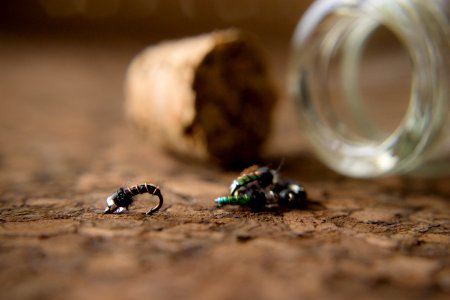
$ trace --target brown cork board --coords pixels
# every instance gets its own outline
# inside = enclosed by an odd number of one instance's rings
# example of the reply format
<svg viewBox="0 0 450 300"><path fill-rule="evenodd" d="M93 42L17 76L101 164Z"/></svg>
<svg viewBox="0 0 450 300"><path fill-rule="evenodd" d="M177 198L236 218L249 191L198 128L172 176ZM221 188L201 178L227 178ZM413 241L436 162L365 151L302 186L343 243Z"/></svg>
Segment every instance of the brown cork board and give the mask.
<svg viewBox="0 0 450 300"><path fill-rule="evenodd" d="M450 232L449 179L415 180L395 177L375 180L359 180L342 177L328 170L306 151L298 134L290 105L286 99L277 111L275 135L269 147L268 162L277 165L284 156L283 175L301 181L311 197L302 209L255 212L239 207L216 208L212 199L227 192L228 184L239 172L224 171L212 165L191 163L171 157L144 140L124 123L122 85L127 64L142 46L112 42L108 45L56 42L41 38L22 38L2 34L0 45L0 94L2 106L0 113L0 277L1 299L321 299L331 298L448 299L450 292ZM106 197L121 185L138 183L142 181L158 184L165 195L165 206L150 218L143 215L151 198L142 196L129 212L122 215L102 215ZM269 53L276 63L286 54L277 50Z"/></svg>

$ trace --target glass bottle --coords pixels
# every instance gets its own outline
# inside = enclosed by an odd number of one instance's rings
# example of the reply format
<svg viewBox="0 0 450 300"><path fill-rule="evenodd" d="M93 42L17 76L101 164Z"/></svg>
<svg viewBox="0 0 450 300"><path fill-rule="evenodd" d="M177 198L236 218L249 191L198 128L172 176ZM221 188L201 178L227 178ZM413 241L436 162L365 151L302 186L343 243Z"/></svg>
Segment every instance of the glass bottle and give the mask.
<svg viewBox="0 0 450 300"><path fill-rule="evenodd" d="M450 112L449 108L450 70L450 0L316 0L307 11L298 24L292 40L292 56L289 68L288 88L290 94L296 102L300 116L302 131L321 160L331 168L343 174L356 177L373 177L395 174L409 174L421 176L432 176L450 174ZM401 101L398 96L383 102L383 87L372 90L368 97L362 97L361 77L369 75L369 83L391 76L396 72L395 63L379 66L374 62L375 70L362 73L361 69L370 41L381 31L396 38L406 55L410 70L409 88L404 97L407 102L397 124L388 130L383 127L383 123L392 119L375 120L370 112L377 111L389 114L395 106L392 101ZM383 46L372 48L372 52L388 53ZM389 82L395 86L396 80L394 76Z"/></svg>

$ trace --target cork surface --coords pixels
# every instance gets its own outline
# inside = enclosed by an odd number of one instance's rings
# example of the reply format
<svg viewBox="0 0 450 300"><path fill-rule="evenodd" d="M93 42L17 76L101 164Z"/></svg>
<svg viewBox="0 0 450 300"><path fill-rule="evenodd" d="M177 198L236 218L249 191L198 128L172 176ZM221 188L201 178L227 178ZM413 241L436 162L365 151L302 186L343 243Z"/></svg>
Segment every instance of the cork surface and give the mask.
<svg viewBox="0 0 450 300"><path fill-rule="evenodd" d="M238 207L215 208L213 199L226 193L230 182L239 172L223 171L212 165L201 165L175 159L140 138L124 121L122 87L126 66L141 45L127 47L51 42L41 39L24 39L2 35L0 45L0 95L2 106L0 113L0 273L1 299L332 299L447 299L450 294L450 190L449 179L417 180L394 177L374 180L359 180L342 177L328 170L307 152L300 141L289 103L285 100L276 112L278 123L266 161L276 166L284 156L282 175L301 181L311 196L302 209L254 212ZM159 185L165 198L165 206L150 218L142 214L156 201L150 196L140 197L130 211L122 215L102 215L106 197L122 185L146 182ZM271 57L276 60L286 54L274 50Z"/></svg>

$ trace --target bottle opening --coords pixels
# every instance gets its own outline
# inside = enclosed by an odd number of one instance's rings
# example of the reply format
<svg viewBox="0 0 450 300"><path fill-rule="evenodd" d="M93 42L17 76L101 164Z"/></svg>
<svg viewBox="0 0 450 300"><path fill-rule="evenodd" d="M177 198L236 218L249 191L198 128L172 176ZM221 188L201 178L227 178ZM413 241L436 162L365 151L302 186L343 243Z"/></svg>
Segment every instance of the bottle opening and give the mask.
<svg viewBox="0 0 450 300"><path fill-rule="evenodd" d="M448 107L447 99L448 85L448 41L446 37L446 27L437 22L436 11L431 9L423 1L397 2L376 0L347 2L337 0L318 1L313 4L297 27L293 40L293 53L290 67L289 90L298 106L304 134L317 154L327 165L341 173L358 177L372 177L395 173L408 173L420 166L436 146L438 136L448 136L444 131Z"/></svg>
<svg viewBox="0 0 450 300"><path fill-rule="evenodd" d="M332 113L335 127L344 138L361 140L382 141L389 137L403 122L408 109L411 92L412 72L411 59L408 53L399 40L392 32L383 25L379 25L374 28L372 24L366 24L370 28L364 29L362 23L358 28L353 27L337 45L329 62L328 79L329 93L328 109L328 118ZM369 35L364 30L373 30ZM360 34L367 34L367 38L361 37Z"/></svg>

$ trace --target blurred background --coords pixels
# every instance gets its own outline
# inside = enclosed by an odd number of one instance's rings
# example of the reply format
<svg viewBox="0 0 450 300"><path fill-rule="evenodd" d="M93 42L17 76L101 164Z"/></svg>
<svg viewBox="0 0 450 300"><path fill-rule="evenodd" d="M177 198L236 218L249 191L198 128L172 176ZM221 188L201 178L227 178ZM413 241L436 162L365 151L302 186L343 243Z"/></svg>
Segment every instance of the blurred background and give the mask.
<svg viewBox="0 0 450 300"><path fill-rule="evenodd" d="M47 0L26 0L19 3L3 3L1 13L2 27L9 29L37 32L50 31L54 33L68 31L74 34L79 32L92 36L102 34L110 36L124 35L136 38L144 36L154 36L158 37L175 36L207 31L228 26L238 26L259 34L279 36L290 36L290 32L304 10L313 1L300 1L284 0L275 2L267 0L256 1L252 0L234 1L208 0L171 0L167 1L153 0L134 0L130 1L118 0L71 0L67 1Z"/></svg>
<svg viewBox="0 0 450 300"><path fill-rule="evenodd" d="M177 1L137 0L133 1L79 0L59 1L55 0L3 1L0 5L0 98L3 106L0 112L1 163L2 171L0 181L4 186L29 180L46 182L50 178L61 177L66 178L84 171L87 166L97 162L95 157L107 149L117 137L117 128L123 127L123 83L127 66L134 56L146 47L163 40L179 38L231 27L238 27L252 34L261 45L268 59L268 63L282 99L285 87L285 70L291 35L299 18L311 1L218 1L197 0ZM274 130L286 134L292 132L292 138L273 136L282 149L290 149L301 142L296 133L296 121L291 109L283 107L283 99L277 110L292 116L281 118Z"/></svg>
<svg viewBox="0 0 450 300"><path fill-rule="evenodd" d="M267 157L276 157L276 161L291 155L303 157L306 150L293 105L286 95L286 69L290 52L290 41L297 22L312 1L281 0L277 2L266 0L219 1L195 0L177 1L137 0L133 1L79 0L60 1L54 0L3 1L0 5L0 99L2 106L0 113L0 137L3 142L0 152L0 184L4 187L29 181L38 182L50 182L57 178L73 178L94 164L100 164L99 157L124 137L118 135L130 135L130 131L119 131L125 127L123 108L123 86L128 64L137 54L148 46L164 40L180 38L232 27L240 28L254 36L263 50L279 95L279 103L275 112L273 133L266 149ZM398 99L407 99L410 71L408 58L403 52L393 51L400 48L397 40L382 28L369 43L369 50L363 54L369 58L361 64L361 83L363 96L373 103L370 109L381 124L387 124L394 129L406 105ZM394 99L398 104L398 115L392 107L386 111L384 104L392 105ZM393 47L379 40L392 42ZM312 164L308 153L308 165ZM389 74L383 73L388 68Z"/></svg>

